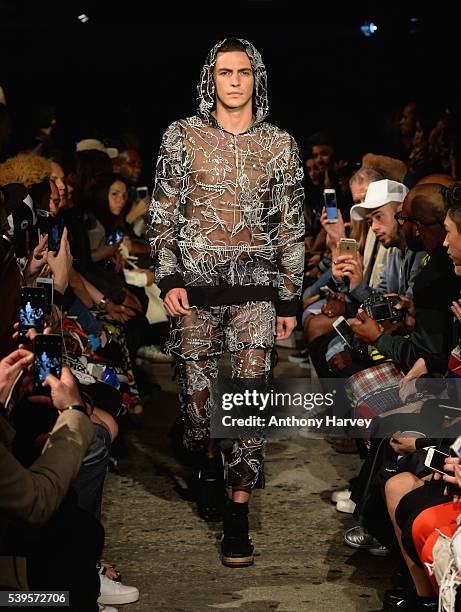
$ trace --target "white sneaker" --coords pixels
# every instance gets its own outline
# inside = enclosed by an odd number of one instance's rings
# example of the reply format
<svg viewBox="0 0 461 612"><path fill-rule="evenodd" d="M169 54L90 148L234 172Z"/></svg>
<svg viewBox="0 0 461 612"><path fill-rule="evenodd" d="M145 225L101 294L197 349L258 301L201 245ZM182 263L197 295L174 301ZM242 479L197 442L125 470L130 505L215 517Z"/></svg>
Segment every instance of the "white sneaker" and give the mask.
<svg viewBox="0 0 461 612"><path fill-rule="evenodd" d="M111 580L103 575L100 575L101 588L98 603L103 604L125 604L134 602L139 599L139 592L137 588L132 586L127 586L121 583Z"/></svg>
<svg viewBox="0 0 461 612"><path fill-rule="evenodd" d="M154 345L141 347L137 352L137 356L155 362L170 362L173 360L172 356L164 353L158 346Z"/></svg>
<svg viewBox="0 0 461 612"><path fill-rule="evenodd" d="M341 499L337 502L336 507L337 511L349 514L353 514L353 513L355 509L356 505L352 500L348 499Z"/></svg>
<svg viewBox="0 0 461 612"><path fill-rule="evenodd" d="M339 500L345 500L350 498L351 492L348 488L344 488L346 489L337 490L332 493L330 498L332 502L336 504Z"/></svg>
<svg viewBox="0 0 461 612"><path fill-rule="evenodd" d="M99 611L102 612L118 612L118 609L110 606L106 606L102 604L98 603Z"/></svg>

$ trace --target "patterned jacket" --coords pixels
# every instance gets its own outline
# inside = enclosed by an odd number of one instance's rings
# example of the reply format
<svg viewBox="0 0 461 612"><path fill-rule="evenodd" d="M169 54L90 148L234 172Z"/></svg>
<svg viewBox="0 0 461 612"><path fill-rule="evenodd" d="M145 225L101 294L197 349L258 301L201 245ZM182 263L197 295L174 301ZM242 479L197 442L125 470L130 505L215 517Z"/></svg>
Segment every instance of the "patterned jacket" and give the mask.
<svg viewBox="0 0 461 612"><path fill-rule="evenodd" d="M157 161L155 183L150 211L151 219L150 235L156 280L164 297L171 288L186 287L190 305L238 304L247 301L269 300L275 303L278 316L295 316L302 284L304 259L303 173L296 143L290 135L264 120L268 112L266 74L260 55L249 42L242 40L251 62L255 81L253 100L255 120L245 132L235 135L224 130L211 113L215 103L213 68L220 43L212 49L203 68L198 88L198 115L172 123L164 133Z"/></svg>

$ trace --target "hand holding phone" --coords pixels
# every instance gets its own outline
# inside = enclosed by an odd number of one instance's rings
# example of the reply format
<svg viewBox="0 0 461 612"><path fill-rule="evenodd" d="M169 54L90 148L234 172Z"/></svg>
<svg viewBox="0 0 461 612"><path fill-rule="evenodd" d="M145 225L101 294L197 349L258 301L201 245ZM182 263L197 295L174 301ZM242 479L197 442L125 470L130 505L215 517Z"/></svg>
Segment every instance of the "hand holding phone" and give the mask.
<svg viewBox="0 0 461 612"><path fill-rule="evenodd" d="M448 472L444 470L445 463L445 459L450 456L434 448L428 449L424 465L435 472L445 475L448 475Z"/></svg>
<svg viewBox="0 0 461 612"><path fill-rule="evenodd" d="M58 334L37 334L34 341L34 365L33 388L33 392L38 395L50 395L50 387L44 384L47 377L51 374L57 378L61 378L62 360L62 337Z"/></svg>
<svg viewBox="0 0 461 612"><path fill-rule="evenodd" d="M347 238L341 238L339 242L339 255L347 255L354 259L356 258L357 250L357 242L355 239Z"/></svg>
<svg viewBox="0 0 461 612"><path fill-rule="evenodd" d="M358 348L359 344L351 327L343 316L339 316L333 323L333 326L336 332L343 340L349 348Z"/></svg>
<svg viewBox="0 0 461 612"><path fill-rule="evenodd" d="M59 378L54 375L49 376L45 384L45 388L49 389L53 405L59 411L65 410L69 405L84 405L76 380L71 371L67 366L63 366L61 374Z"/></svg>

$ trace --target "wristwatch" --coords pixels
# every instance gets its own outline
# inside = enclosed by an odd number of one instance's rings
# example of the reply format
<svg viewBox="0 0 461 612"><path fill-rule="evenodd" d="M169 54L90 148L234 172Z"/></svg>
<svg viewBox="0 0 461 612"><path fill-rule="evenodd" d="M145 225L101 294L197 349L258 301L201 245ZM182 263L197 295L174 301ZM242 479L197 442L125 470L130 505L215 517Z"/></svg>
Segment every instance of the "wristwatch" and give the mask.
<svg viewBox="0 0 461 612"><path fill-rule="evenodd" d="M99 301L96 306L96 307L98 311L105 311L108 300L108 298L104 296L99 300Z"/></svg>
<svg viewBox="0 0 461 612"><path fill-rule="evenodd" d="M69 405L63 410L73 410L78 411L86 415L87 416L89 416L85 407L85 406L77 404L73 405Z"/></svg>

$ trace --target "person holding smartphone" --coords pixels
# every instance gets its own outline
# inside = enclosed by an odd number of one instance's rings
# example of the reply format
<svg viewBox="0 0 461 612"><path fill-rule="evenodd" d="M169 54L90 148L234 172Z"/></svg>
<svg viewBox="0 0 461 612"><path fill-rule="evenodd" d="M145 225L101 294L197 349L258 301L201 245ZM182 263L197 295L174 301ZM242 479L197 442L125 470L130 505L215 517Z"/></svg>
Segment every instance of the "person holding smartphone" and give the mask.
<svg viewBox="0 0 461 612"><path fill-rule="evenodd" d="M5 545L4 534L9 533L8 552L3 551L0 555L0 586L14 588L47 588L43 581L46 574L53 580L55 589L72 590L72 610L98 610L96 601L99 594L99 579L95 567L97 559L92 558L92 551L100 536L99 528L82 513L73 513L72 528L78 539L60 536L59 542L51 537L51 533L70 518L59 508L80 467L83 458L94 436L94 427L88 415L74 378L68 368L64 366L60 378L49 376L44 383L50 388L52 403L59 415L41 455L28 469L16 460L10 449L15 432L8 421L7 404L13 388L21 375L24 379L22 387L27 390L29 373L33 360L33 353L20 347L0 361L0 528L2 534L0 549ZM39 533L49 540L37 542L28 540L28 530L18 526L17 520L30 525L43 526ZM29 560L27 577L24 564L19 557L5 555L14 555L14 544L19 545L18 556L28 554ZM68 572L68 558L72 558L73 572ZM85 589L80 588L82 579L85 584ZM54 517L53 526L47 523ZM87 538L94 539L91 545Z"/></svg>
<svg viewBox="0 0 461 612"><path fill-rule="evenodd" d="M210 439L211 386L217 371L219 356L226 350L230 351L234 378L264 379L270 375L273 341L288 338L296 326L297 306L303 280L304 250L303 174L296 143L290 135L265 121L268 110L265 66L259 53L247 40L226 39L214 46L205 62L198 87L199 103L197 115L172 123L164 134L156 166L156 179L151 206L151 238L155 275L167 312L173 319L173 328L166 348L177 359L185 428L185 445L200 455L201 469L198 478L200 515L206 520L219 520L225 491L221 450L215 440ZM248 504L253 488L263 486L264 437L258 434L246 436L235 440L228 472L233 496L224 509L222 563L233 568L253 564L253 548L248 532Z"/></svg>

